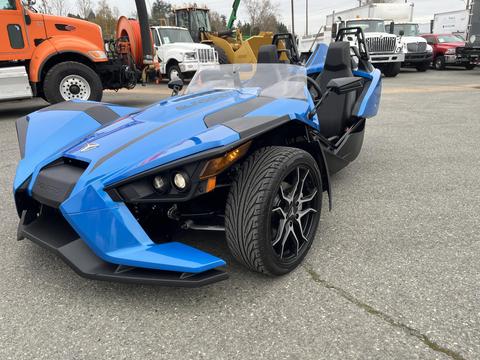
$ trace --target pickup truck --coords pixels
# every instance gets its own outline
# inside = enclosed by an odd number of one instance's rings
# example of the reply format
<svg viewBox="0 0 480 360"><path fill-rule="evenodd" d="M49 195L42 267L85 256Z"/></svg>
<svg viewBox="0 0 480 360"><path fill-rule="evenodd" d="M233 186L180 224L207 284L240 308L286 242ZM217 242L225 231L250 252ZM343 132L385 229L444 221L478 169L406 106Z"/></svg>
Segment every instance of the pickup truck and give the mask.
<svg viewBox="0 0 480 360"><path fill-rule="evenodd" d="M468 70L474 69L476 65L467 57L459 56L457 53L457 48L465 46L465 41L456 35L448 34L425 34L421 36L427 40L427 43L433 47L433 67L437 70L443 70L448 66L459 66L464 67Z"/></svg>
<svg viewBox="0 0 480 360"><path fill-rule="evenodd" d="M214 48L208 45L194 42L188 29L179 27L169 26L152 26L151 29L156 55L160 63L160 73L169 79L176 78L184 79L192 77L201 65L213 65L218 64L218 54Z"/></svg>

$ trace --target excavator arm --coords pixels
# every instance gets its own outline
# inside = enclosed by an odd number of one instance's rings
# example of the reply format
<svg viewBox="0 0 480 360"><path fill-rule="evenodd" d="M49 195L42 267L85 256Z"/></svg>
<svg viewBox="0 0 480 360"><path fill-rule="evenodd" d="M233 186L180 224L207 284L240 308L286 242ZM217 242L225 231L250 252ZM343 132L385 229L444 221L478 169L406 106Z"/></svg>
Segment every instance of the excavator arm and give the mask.
<svg viewBox="0 0 480 360"><path fill-rule="evenodd" d="M234 0L232 7L232 11L229 20L227 24L227 28L230 30L233 29L234 23L237 18L237 11L239 7L240 3L240 0Z"/></svg>

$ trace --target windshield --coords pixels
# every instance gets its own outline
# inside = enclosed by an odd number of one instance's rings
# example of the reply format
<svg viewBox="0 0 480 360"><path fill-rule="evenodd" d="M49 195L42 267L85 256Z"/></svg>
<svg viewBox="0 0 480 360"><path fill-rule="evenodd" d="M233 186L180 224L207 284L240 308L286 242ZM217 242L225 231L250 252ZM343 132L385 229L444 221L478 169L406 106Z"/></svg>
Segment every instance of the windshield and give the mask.
<svg viewBox="0 0 480 360"><path fill-rule="evenodd" d="M191 81L186 91L186 94L192 94L197 92L221 90L235 90L244 93L273 98L288 98L306 100L307 96L306 87L307 81L306 68L301 66L285 64L228 64L224 65L216 65L202 66Z"/></svg>
<svg viewBox="0 0 480 360"><path fill-rule="evenodd" d="M463 40L461 38L454 35L440 35L442 36L438 36L438 43L448 43L463 42Z"/></svg>
<svg viewBox="0 0 480 360"><path fill-rule="evenodd" d="M356 20L354 21L348 21L347 24L348 27L360 27L365 33L378 32L385 32L385 26L384 21L380 20Z"/></svg>
<svg viewBox="0 0 480 360"><path fill-rule="evenodd" d="M416 24L395 24L394 27L394 33L398 36L400 36L400 32L403 30L405 36L418 36L419 34L419 26ZM391 31L390 30L390 25L387 25L386 28L387 32Z"/></svg>
<svg viewBox="0 0 480 360"><path fill-rule="evenodd" d="M160 28L159 31L160 37L163 44L167 44L181 42L193 43L193 40L189 32L185 29L165 28Z"/></svg>

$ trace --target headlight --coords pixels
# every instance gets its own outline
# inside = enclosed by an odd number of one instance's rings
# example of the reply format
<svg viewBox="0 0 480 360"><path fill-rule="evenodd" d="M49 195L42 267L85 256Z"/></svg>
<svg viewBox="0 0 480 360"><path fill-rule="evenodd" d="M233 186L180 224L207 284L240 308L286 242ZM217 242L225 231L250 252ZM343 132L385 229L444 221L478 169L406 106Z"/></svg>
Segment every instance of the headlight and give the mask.
<svg viewBox="0 0 480 360"><path fill-rule="evenodd" d="M161 194L165 194L170 189L170 185L168 179L163 176L159 175L160 176L156 176L153 180L153 186L157 192Z"/></svg>
<svg viewBox="0 0 480 360"><path fill-rule="evenodd" d="M471 42L472 44L476 42L476 39L477 41L476 35L472 35L469 40L470 40L470 44Z"/></svg>
<svg viewBox="0 0 480 360"><path fill-rule="evenodd" d="M93 50L88 52L88 55L95 60L103 60L107 59L107 56L105 52L103 51L97 50Z"/></svg>
<svg viewBox="0 0 480 360"><path fill-rule="evenodd" d="M402 52L403 48L402 47L398 47L396 50L396 53L398 53Z"/></svg>
<svg viewBox="0 0 480 360"><path fill-rule="evenodd" d="M451 48L447 50L445 54L448 55L452 55L456 54L456 50L455 48Z"/></svg>
<svg viewBox="0 0 480 360"><path fill-rule="evenodd" d="M196 53L194 52L188 52L184 53L184 61L188 61L195 60L196 58Z"/></svg>
<svg viewBox="0 0 480 360"><path fill-rule="evenodd" d="M433 53L433 47L432 46L427 44L426 52L427 51L429 53Z"/></svg>
<svg viewBox="0 0 480 360"><path fill-rule="evenodd" d="M184 192L188 190L190 187L190 179L187 173L182 171L174 173L173 178L173 183L176 189L180 191L180 192Z"/></svg>

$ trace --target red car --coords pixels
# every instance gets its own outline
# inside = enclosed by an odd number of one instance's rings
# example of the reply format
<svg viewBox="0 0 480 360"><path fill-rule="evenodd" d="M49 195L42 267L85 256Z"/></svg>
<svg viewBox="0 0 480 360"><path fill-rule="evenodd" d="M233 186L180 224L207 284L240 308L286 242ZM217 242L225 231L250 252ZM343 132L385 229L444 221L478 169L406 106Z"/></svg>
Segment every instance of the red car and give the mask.
<svg viewBox="0 0 480 360"><path fill-rule="evenodd" d="M443 70L447 66L462 66L471 71L476 65L471 63L469 59L461 56L457 54L457 47L465 47L465 41L456 35L450 34L426 34L421 36L425 38L429 44L433 47L433 67L438 70Z"/></svg>

